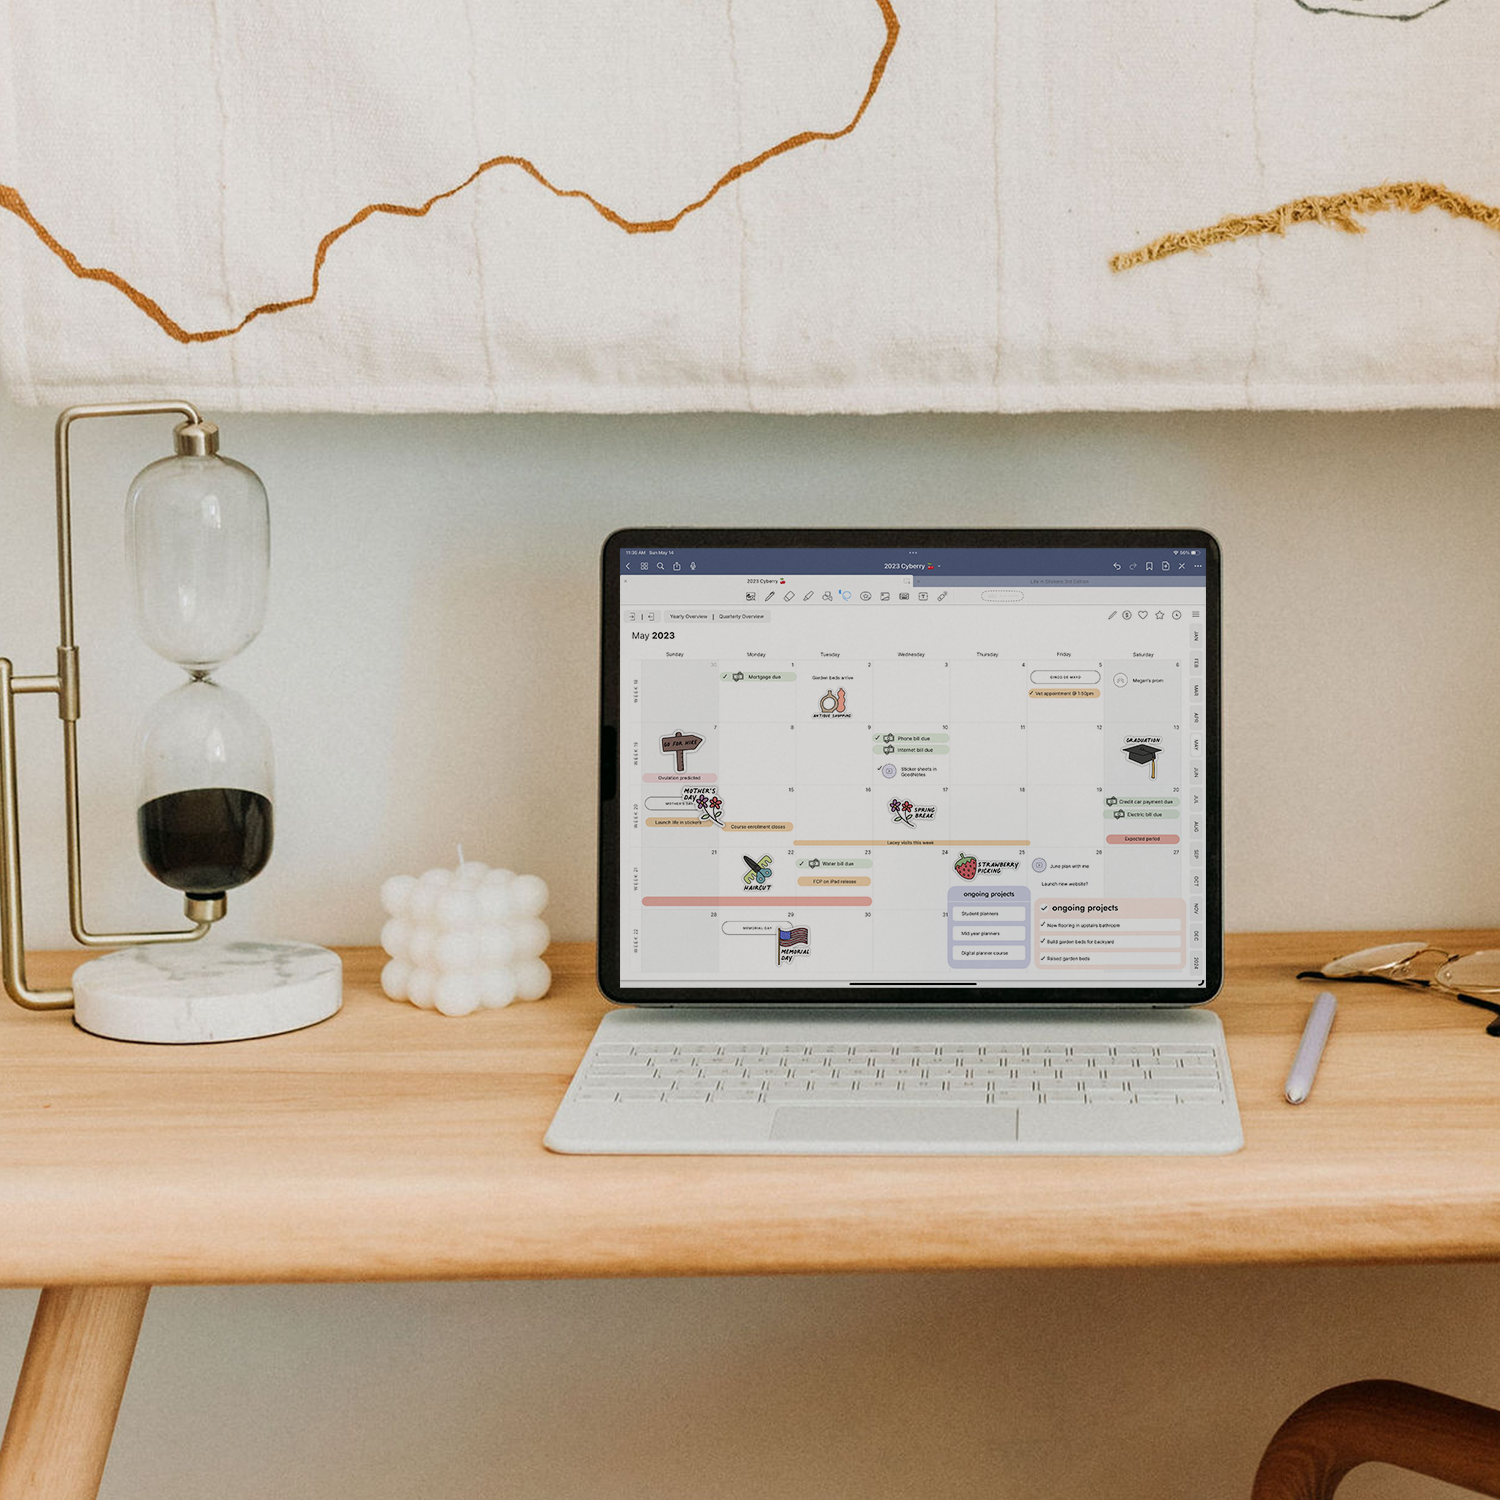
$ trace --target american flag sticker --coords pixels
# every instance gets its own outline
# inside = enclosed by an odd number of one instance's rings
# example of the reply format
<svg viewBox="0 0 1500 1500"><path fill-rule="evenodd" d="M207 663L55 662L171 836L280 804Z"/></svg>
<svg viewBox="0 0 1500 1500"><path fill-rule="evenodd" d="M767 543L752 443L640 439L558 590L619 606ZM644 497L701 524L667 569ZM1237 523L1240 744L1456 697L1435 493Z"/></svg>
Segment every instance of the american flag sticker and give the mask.
<svg viewBox="0 0 1500 1500"><path fill-rule="evenodd" d="M787 950L807 945L809 941L809 932L807 926L791 927L781 926L778 930L778 965L787 960Z"/></svg>

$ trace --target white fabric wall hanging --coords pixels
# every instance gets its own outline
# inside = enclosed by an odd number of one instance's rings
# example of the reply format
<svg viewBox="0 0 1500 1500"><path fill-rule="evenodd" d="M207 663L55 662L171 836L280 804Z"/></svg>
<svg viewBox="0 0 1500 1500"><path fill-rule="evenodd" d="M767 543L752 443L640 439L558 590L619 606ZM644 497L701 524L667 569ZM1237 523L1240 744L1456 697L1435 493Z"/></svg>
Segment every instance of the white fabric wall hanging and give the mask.
<svg viewBox="0 0 1500 1500"><path fill-rule="evenodd" d="M829 410L1495 405L1500 397L1500 45L1496 0L1073 0L436 0L164 1L146 8L79 0L6 0L0 7L0 372L15 399L36 404L189 390L213 410Z"/></svg>

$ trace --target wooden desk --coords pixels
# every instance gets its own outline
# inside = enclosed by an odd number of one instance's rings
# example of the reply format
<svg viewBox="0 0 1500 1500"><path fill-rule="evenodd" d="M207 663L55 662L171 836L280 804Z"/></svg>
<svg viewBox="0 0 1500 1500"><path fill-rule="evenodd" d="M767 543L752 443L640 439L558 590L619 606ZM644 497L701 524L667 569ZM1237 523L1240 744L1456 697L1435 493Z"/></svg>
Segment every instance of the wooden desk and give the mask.
<svg viewBox="0 0 1500 1500"><path fill-rule="evenodd" d="M93 1496L149 1284L689 1275L1007 1267L1500 1258L1500 1040L1485 1036L1483 1014L1458 1002L1379 986L1342 986L1340 1017L1310 1103L1295 1109L1281 1101L1281 1084L1315 988L1291 974L1386 934L1241 935L1229 941L1229 981L1220 1000L1245 1129L1246 1150L1228 1158L577 1158L546 1153L541 1136L604 1007L591 980L592 949L574 944L553 951L558 983L548 1001L454 1020L383 1000L375 985L381 955L370 949L346 953L346 1009L327 1024L290 1036L197 1049L118 1045L77 1032L65 1015L0 1010L0 1285L47 1287L0 1462L0 1498ZM1498 943L1500 934L1445 932L1432 937L1455 952ZM38 980L59 980L84 954L35 960Z"/></svg>

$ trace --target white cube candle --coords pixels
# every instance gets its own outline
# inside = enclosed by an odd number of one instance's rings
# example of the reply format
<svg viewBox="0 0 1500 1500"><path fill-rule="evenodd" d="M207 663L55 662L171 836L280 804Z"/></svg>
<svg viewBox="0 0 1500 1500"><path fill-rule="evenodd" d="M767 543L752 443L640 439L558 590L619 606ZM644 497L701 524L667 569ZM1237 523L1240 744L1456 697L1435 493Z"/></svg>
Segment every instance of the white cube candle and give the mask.
<svg viewBox="0 0 1500 1500"><path fill-rule="evenodd" d="M457 869L433 869L418 876L394 875L380 889L380 902L388 917L379 940L389 959L380 976L386 996L454 1017L546 995L552 975L542 956L551 938L542 916L549 894L546 882L534 875L520 875L476 861L462 861Z"/></svg>

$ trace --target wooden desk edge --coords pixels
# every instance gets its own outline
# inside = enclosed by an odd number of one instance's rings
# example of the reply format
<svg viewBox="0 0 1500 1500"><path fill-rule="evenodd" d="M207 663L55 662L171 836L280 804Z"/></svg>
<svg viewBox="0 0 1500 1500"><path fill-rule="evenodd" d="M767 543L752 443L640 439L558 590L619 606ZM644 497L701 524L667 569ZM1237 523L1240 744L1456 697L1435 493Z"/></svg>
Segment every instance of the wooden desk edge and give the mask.
<svg viewBox="0 0 1500 1500"><path fill-rule="evenodd" d="M494 1265L395 1267L379 1273L339 1274L322 1265L302 1269L281 1263L256 1273L232 1264L191 1269L137 1262L137 1272L125 1276L73 1266L65 1274L0 1276L0 1290L33 1291L43 1285L63 1287L357 1285L389 1285L446 1282L670 1280L725 1277L770 1278L822 1275L959 1274L972 1272L1207 1269L1310 1266L1359 1267L1402 1265L1490 1264L1500 1259L1500 1249L1489 1243L1415 1251L1408 1240L1400 1240L1389 1247L1357 1254L1307 1247L1238 1248L1221 1253L1068 1255L1046 1251L936 1260L922 1257L784 1259L763 1263L705 1256L699 1264L678 1256L656 1262L642 1259L626 1263L561 1265L554 1261L530 1263L508 1259Z"/></svg>

